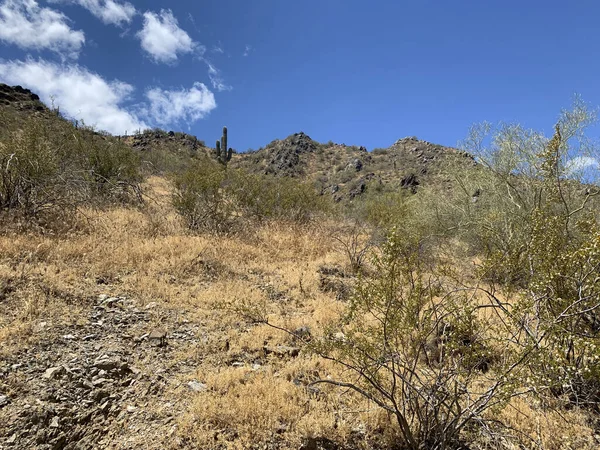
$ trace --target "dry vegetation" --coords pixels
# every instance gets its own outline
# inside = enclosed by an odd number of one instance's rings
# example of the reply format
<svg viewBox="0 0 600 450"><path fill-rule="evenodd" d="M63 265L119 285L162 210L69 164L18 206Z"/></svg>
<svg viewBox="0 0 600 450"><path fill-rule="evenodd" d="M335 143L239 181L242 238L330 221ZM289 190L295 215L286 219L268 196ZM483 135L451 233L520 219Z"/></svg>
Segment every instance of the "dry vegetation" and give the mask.
<svg viewBox="0 0 600 450"><path fill-rule="evenodd" d="M170 205L170 184L162 178L151 178L145 188L152 199L144 210L122 207L99 211L85 211L69 234L55 236L20 230L6 224L0 240L0 332L2 359L47 337L39 327L54 327L61 323L77 323L99 294L107 292L125 294L139 304L158 303L155 321L168 329L174 313L198 325L199 342L170 355L169 365L176 366L179 360L193 361L194 372L175 373L158 404L179 404L182 412L176 419L176 434L158 443L138 437L144 448L301 448L375 448L390 448L399 445L398 432L391 417L373 403L349 390L326 385L308 386L312 380L344 377L340 366L303 351L298 356L267 354L264 348L295 347L294 337L267 325L249 322L225 306L239 301L265 307L272 323L291 330L307 326L314 334L339 317L347 305L337 300L335 292L322 292L319 269L324 266L346 269L348 258L331 237L335 223L303 225L268 223L243 235L189 234ZM532 397L514 398L497 416L512 428L503 442L488 443L494 447L519 448L517 443L546 450L597 448L599 443L590 413L576 408L569 411L544 407ZM208 388L202 392L192 392L184 386L191 380L200 380ZM472 445L487 448L484 438ZM114 441L111 448L126 448Z"/></svg>
<svg viewBox="0 0 600 450"><path fill-rule="evenodd" d="M468 155L409 138L368 155L362 148L317 144L301 132L247 157L251 171L237 154L229 168L226 161L212 162L210 150L188 136L154 130L126 141L71 125L51 114L34 119L2 113L0 135L0 448L123 449L127 448L266 449L595 449L600 445L600 277L599 188L576 177L568 159L589 146L583 134L594 115L578 102L572 111L563 113L551 139L517 126L502 126L485 149L485 128L474 128L469 144L480 156L478 167ZM336 186L355 200L334 205L299 178L321 182L320 191ZM366 190L367 169L376 171L388 188ZM393 166L401 156L408 179ZM168 147L146 151L163 139ZM419 185L416 173L430 184Z"/></svg>

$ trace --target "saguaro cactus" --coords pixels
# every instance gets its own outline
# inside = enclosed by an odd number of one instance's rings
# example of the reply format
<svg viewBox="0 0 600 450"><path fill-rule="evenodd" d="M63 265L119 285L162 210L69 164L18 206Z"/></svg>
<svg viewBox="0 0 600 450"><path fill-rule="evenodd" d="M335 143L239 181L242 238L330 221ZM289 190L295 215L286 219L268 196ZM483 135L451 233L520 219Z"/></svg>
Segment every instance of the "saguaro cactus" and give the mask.
<svg viewBox="0 0 600 450"><path fill-rule="evenodd" d="M223 127L223 134L220 141L216 140L216 156L218 161L222 164L226 166L231 159L233 151L233 149L227 147L227 127Z"/></svg>

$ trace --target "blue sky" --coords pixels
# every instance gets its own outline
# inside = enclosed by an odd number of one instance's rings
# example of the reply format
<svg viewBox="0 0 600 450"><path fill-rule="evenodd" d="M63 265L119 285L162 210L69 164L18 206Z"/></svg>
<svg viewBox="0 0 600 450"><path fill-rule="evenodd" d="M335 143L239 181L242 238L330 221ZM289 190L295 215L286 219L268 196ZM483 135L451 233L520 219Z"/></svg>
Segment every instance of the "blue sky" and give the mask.
<svg viewBox="0 0 600 450"><path fill-rule="evenodd" d="M132 132L136 127L158 127L189 132L211 144L220 136L220 127L228 125L231 145L239 151L263 146L272 140L303 130L314 139L376 148L389 146L399 138L414 135L424 140L452 146L465 137L471 124L483 121L513 121L550 133L561 108L568 107L575 92L592 105L600 105L600 57L600 4L596 1L559 2L552 0L503 1L455 0L383 1L329 0L293 2L282 0L125 1L119 0L0 0L0 81L30 87L48 103L52 97L63 113L114 133Z"/></svg>

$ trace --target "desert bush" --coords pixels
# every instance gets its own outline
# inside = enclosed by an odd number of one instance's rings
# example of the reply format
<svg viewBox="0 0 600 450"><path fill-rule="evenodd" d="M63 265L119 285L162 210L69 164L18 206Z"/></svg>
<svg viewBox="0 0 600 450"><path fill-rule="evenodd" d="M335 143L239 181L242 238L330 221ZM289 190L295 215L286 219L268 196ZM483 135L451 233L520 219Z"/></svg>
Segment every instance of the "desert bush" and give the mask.
<svg viewBox="0 0 600 450"><path fill-rule="evenodd" d="M375 155L386 155L389 153L389 149L385 148L376 148L372 150L372 154Z"/></svg>
<svg viewBox="0 0 600 450"><path fill-rule="evenodd" d="M173 202L175 207L185 220L189 228L193 230L203 230L215 232L230 232L234 223L234 206L224 187L224 183L227 178L227 172L223 166L207 158L205 158L194 162L188 170L175 177L175 191Z"/></svg>
<svg viewBox="0 0 600 450"><path fill-rule="evenodd" d="M374 261L373 276L360 278L347 312L338 323L332 324L322 337L311 342L308 347L318 354L343 366L347 370L348 378L340 380L328 379L317 380L314 384L325 383L351 389L375 403L394 417L404 446L411 449L459 448L465 433L477 434L489 431L493 423L492 412L525 391L517 388L517 380L524 353L509 348L510 344L502 339L506 332L503 322L494 323L484 314L485 308L473 301L473 291L448 287L436 269L425 264L420 255L418 241L404 238L397 230L392 230Z"/></svg>
<svg viewBox="0 0 600 450"><path fill-rule="evenodd" d="M181 173L188 169L192 158L191 155L182 155L177 152L178 149L168 145L163 145L143 152L140 156L140 166L143 174L152 175L167 176L170 174Z"/></svg>
<svg viewBox="0 0 600 450"><path fill-rule="evenodd" d="M117 141L83 126L76 129L68 122L57 118L31 117L15 118L4 112L0 120L4 128L0 138L0 210L13 210L30 217L39 216L42 212L71 210L84 203L88 204L100 200L139 200L139 161L132 149Z"/></svg>
<svg viewBox="0 0 600 450"><path fill-rule="evenodd" d="M503 126L493 134L490 147L484 147L482 128L477 129L471 142L487 169L479 179L483 186L480 205L469 212L466 222L472 232L477 233L484 259L480 269L481 276L490 284L489 295L497 305L505 304L505 314L522 333L516 344L530 347L538 356L528 361L537 392L563 397L573 403L597 408L600 400L600 372L596 369L600 355L600 282L597 275L600 264L600 229L595 202L600 190L596 185L584 184L573 168L574 162L590 158L594 149L584 135L586 128L593 123L596 115L581 102L577 100L572 110L563 112L556 125L553 137L549 139L538 133L515 126ZM501 302L494 292L498 283L509 302Z"/></svg>
<svg viewBox="0 0 600 450"><path fill-rule="evenodd" d="M239 209L242 215L248 218L260 220L269 219L276 219L289 220L297 222L306 222L314 216L327 210L328 203L326 198L318 195L314 186L295 179L283 177L278 178L267 175L257 175L246 173L242 171L231 171L229 175L229 190L235 198Z"/></svg>
<svg viewBox="0 0 600 450"><path fill-rule="evenodd" d="M430 264L428 259L422 258L419 239L407 237L393 228L384 242L375 253L370 273L361 275L344 313L302 344L305 350L338 364L343 370L334 378L330 376L314 379L308 386L327 384L353 391L386 411L393 420L390 430L396 430L398 437L397 448L418 449L457 449L477 439L504 443L511 438L494 417L514 397L524 395L532 389L527 386L521 388L523 373L536 354L531 347L515 345L513 324L500 306L477 299L479 290L449 283L449 268ZM266 324L280 330L285 329L270 322L266 306L239 299L239 303L227 305L253 322Z"/></svg>
<svg viewBox="0 0 600 450"><path fill-rule="evenodd" d="M317 215L327 212L329 204L326 198L318 195L315 188L311 185L292 178L278 178L267 175L251 174L241 170L232 170L216 166L214 162L206 159L195 164L184 173L176 178L176 187L175 206L186 219L190 228L200 230L229 231L247 221L262 221L272 219L305 223Z"/></svg>
<svg viewBox="0 0 600 450"><path fill-rule="evenodd" d="M366 194L357 202L353 206L352 215L371 224L371 225L385 229L390 229L394 226L398 226L400 222L406 219L408 215L408 197L406 193L402 191L398 192L376 193L368 190Z"/></svg>
<svg viewBox="0 0 600 450"><path fill-rule="evenodd" d="M351 274L357 275L361 273L371 248L375 243L375 238L372 231L367 224L362 221L356 219L348 224L344 224L338 227L336 231L332 236L341 250L347 258L348 262L348 268Z"/></svg>
<svg viewBox="0 0 600 450"><path fill-rule="evenodd" d="M108 199L117 199L126 200L133 195L139 199L139 182L141 181L140 160L139 156L127 145L118 141L101 137L80 132L74 138L86 159L84 168L87 172L92 194L97 197Z"/></svg>
<svg viewBox="0 0 600 450"><path fill-rule="evenodd" d="M29 215L34 215L43 210L55 207L64 207L74 202L79 195L74 189L75 181L77 177L77 169L72 162L65 159L68 154L65 143L55 143L50 130L41 122L30 120L26 120L21 123L21 128L4 133L0 142L0 209L7 210L19 209Z"/></svg>

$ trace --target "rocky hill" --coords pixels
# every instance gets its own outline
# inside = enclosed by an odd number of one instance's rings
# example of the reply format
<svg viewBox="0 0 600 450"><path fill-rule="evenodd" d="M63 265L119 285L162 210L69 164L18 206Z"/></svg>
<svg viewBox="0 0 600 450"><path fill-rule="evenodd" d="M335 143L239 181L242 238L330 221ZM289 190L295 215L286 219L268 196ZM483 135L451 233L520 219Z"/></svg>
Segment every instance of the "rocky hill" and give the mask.
<svg viewBox="0 0 600 450"><path fill-rule="evenodd" d="M476 164L472 156L456 149L438 145L412 137L400 139L388 148L368 151L365 147L331 143L322 144L311 139L307 134L300 132L281 140L275 140L255 153L237 154L231 166L244 168L252 172L283 176L297 177L313 181L322 193L332 195L336 201L353 198L364 193L371 187L381 190L391 190L406 189L415 193L422 184L444 182L443 173L448 167L457 165L468 167Z"/></svg>
<svg viewBox="0 0 600 450"><path fill-rule="evenodd" d="M250 172L271 175L278 177L293 177L312 182L323 195L331 195L335 201L351 200L370 190L381 192L404 189L414 193L421 187L433 183L438 184L449 183L444 173L452 166L468 167L476 164L472 156L453 148L445 147L412 137L401 138L388 148L369 150L362 146L317 142L304 132L299 132L282 139L276 139L257 151L242 153L235 153L230 165L235 168L242 168ZM214 150L195 136L181 132L165 131L157 128L146 130L136 135L113 137L125 142L140 152L145 167L155 173L177 171L188 166L191 159L212 154ZM40 100L36 94L19 86L11 87L0 83L0 109L15 111L19 114L46 114L50 118L60 118L59 110L50 110ZM113 138L102 134L106 138Z"/></svg>

